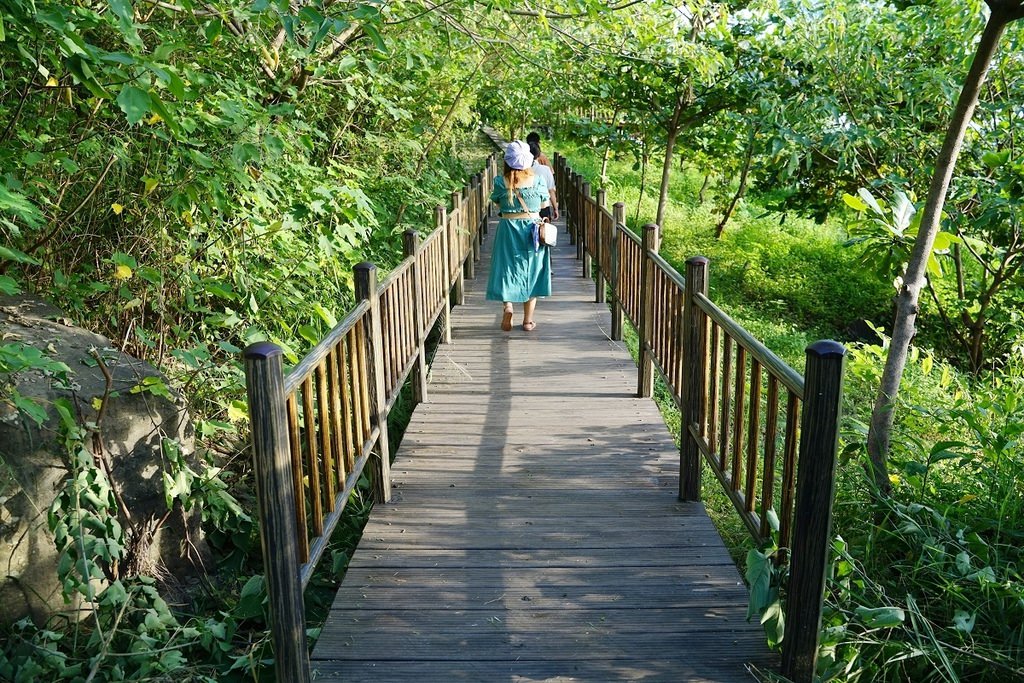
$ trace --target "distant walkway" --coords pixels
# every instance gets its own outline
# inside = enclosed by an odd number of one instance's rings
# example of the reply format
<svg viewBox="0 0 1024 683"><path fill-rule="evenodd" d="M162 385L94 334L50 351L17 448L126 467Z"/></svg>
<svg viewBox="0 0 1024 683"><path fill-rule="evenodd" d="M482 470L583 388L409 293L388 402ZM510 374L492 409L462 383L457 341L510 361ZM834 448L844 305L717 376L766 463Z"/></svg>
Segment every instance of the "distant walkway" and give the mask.
<svg viewBox="0 0 1024 683"><path fill-rule="evenodd" d="M750 681L746 663L777 667L758 624L745 621L748 592L701 504L678 502L678 450L653 401L635 398L637 370L626 348L608 338L609 316L606 305L593 303L593 282L581 277L581 266L563 230L554 253L554 296L538 304L536 331L522 332L520 306L511 333L499 331L500 305L484 300L489 254L487 242L475 279L466 283L466 304L453 309L453 344L439 346L431 370L428 402L417 407L393 465L394 501L375 507L312 657L313 680L358 682L503 681Z"/></svg>

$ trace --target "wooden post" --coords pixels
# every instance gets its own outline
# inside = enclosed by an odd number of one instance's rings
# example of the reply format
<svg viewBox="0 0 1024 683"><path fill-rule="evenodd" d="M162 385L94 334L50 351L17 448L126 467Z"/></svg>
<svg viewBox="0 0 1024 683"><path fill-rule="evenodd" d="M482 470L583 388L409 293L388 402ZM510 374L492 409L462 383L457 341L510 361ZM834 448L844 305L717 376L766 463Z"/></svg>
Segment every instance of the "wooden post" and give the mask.
<svg viewBox="0 0 1024 683"><path fill-rule="evenodd" d="M578 174L573 171L569 171L567 181L569 196L570 216L566 224L570 245L575 245L577 240L577 234L579 222L579 191Z"/></svg>
<svg viewBox="0 0 1024 683"><path fill-rule="evenodd" d="M311 680L309 667L299 561L298 532L282 367L282 350L276 344L261 341L246 348L243 354L251 426L255 481L259 512L259 525L271 619L271 628L274 647L276 680L306 683Z"/></svg>
<svg viewBox="0 0 1024 683"><path fill-rule="evenodd" d="M564 160L559 152L554 152L554 176L556 184L556 191L559 202L561 206L561 213L564 214L566 205L565 201L563 173L564 169Z"/></svg>
<svg viewBox="0 0 1024 683"><path fill-rule="evenodd" d="M611 284L612 295L611 318L611 340L621 342L623 333L623 311L621 299L622 294L620 273L621 265L620 251L621 243L621 231L620 226L625 226L625 206L623 202L616 202L613 206L613 224L610 238Z"/></svg>
<svg viewBox="0 0 1024 683"><path fill-rule="evenodd" d="M455 217L459 215L458 211L460 207L460 195L458 191L451 192L452 210L448 224L448 231L449 243L452 247L450 253L455 254L455 262L449 265L458 269L453 289L454 305L463 305L465 301L465 270L463 263L465 256L463 252L463 237L458 222Z"/></svg>
<svg viewBox="0 0 1024 683"><path fill-rule="evenodd" d="M813 342L806 350L805 385L798 461L794 523L785 615L786 625L782 656L782 674L797 683L809 683L814 680L820 629L823 597L831 540L832 507L834 498L836 461L842 394L842 382L846 351L843 345L831 340Z"/></svg>
<svg viewBox="0 0 1024 683"><path fill-rule="evenodd" d="M418 258L418 251L419 239L417 231L409 228L403 235L404 256L413 258L410 275L412 279L413 299L412 306L413 320L417 350L417 358L411 374L411 380L414 404L423 403L427 398L427 366L425 345L426 333L423 320L424 312L422 273Z"/></svg>
<svg viewBox="0 0 1024 683"><path fill-rule="evenodd" d="M706 389L708 366L707 341L707 314L695 304L694 296L697 292L707 296L708 288L707 273L708 259L700 255L686 260L684 301L683 346L684 380L681 415L680 468L680 499L686 501L700 501L702 464L700 451L697 443L690 433L690 426L696 425L704 435L707 404Z"/></svg>
<svg viewBox="0 0 1024 683"><path fill-rule="evenodd" d="M377 288L376 267L371 263L363 262L355 265L355 292L357 300L366 300L370 303L369 318L367 326L367 345L368 371L371 375L368 380L372 393L371 415L375 426L379 428L377 459L374 464L372 477L373 493L376 502L387 503L391 496L390 469L390 450L387 420L384 372L382 326Z"/></svg>
<svg viewBox="0 0 1024 683"><path fill-rule="evenodd" d="M458 193L462 210L460 213L460 221L462 230L466 233L465 238L465 242L467 249L466 258L464 262L464 272L465 278L471 280L475 279L475 267L478 256L477 251L477 247L473 225L472 209L468 187L464 187Z"/></svg>
<svg viewBox="0 0 1024 683"><path fill-rule="evenodd" d="M435 229L442 231L444 282L444 309L441 314L442 322L442 341L446 344L452 344L451 311L451 284L450 279L452 271L451 256L451 245L449 241L450 234L446 227L447 219L446 208L441 205L436 205L434 213L434 221Z"/></svg>
<svg viewBox="0 0 1024 683"><path fill-rule="evenodd" d="M469 187L471 211L472 236L474 261L479 261L483 233L481 225L483 221L481 216L482 202L480 198L480 193L482 184L481 179L481 173L473 174Z"/></svg>
<svg viewBox="0 0 1024 683"><path fill-rule="evenodd" d="M653 396L654 376L653 360L648 347L652 339L653 321L656 314L655 307L654 266L650 256L659 252L659 227L655 224L647 224L643 227L642 242L640 304L638 327L638 383L637 396L641 398L649 398Z"/></svg>
<svg viewBox="0 0 1024 683"><path fill-rule="evenodd" d="M582 224L579 237L577 241L577 258L583 260L582 275L585 278L590 278L592 265L591 261L591 257L588 251L591 246L589 243L589 233L593 217L591 197L590 195L591 187L589 182L585 181L582 184Z"/></svg>
<svg viewBox="0 0 1024 683"><path fill-rule="evenodd" d="M606 293L605 274L603 265L604 259L605 242L602 227L604 223L604 211L606 204L606 192L605 188L599 188L596 195L597 209L595 213L595 242L593 246L594 258L596 265L595 303L606 303Z"/></svg>

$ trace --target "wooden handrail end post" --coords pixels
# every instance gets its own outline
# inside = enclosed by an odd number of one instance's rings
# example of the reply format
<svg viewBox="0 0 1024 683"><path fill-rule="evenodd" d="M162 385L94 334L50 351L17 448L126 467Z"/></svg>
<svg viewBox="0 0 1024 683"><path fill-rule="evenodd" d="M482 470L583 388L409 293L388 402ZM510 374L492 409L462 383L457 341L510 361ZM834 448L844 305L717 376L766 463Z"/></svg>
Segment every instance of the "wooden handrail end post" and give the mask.
<svg viewBox="0 0 1024 683"><path fill-rule="evenodd" d="M708 321L706 313L696 304L695 297L697 293L708 295L708 258L696 255L686 261L685 276L683 336L683 356L684 370L680 443L680 499L686 501L699 501L701 497L701 477L702 471L701 452L689 428L695 424L703 436L706 430L708 351L707 329Z"/></svg>
<svg viewBox="0 0 1024 683"><path fill-rule="evenodd" d="M613 341L621 341L623 337L624 314L622 305L621 262L621 234L620 227L625 225L625 206L623 202L616 202L613 206L613 222L610 238L610 262L611 266L610 285L612 296L610 336Z"/></svg>
<svg viewBox="0 0 1024 683"><path fill-rule="evenodd" d="M591 277L592 264L590 250L593 246L589 244L589 232L592 226L593 206L591 195L591 184L587 181L583 181L581 189L581 197L582 207L581 216L582 220L577 241L577 258L582 260L582 277L587 278Z"/></svg>
<svg viewBox="0 0 1024 683"><path fill-rule="evenodd" d="M650 256L657 253L659 249L659 226L650 222L643 226L642 241L640 306L638 326L638 381L637 398L649 398L653 397L654 369L650 346L652 339L653 319L655 312L654 266Z"/></svg>
<svg viewBox="0 0 1024 683"><path fill-rule="evenodd" d="M310 681L309 656L307 650L296 519L296 501L294 497L281 347L268 342L259 342L242 351L249 407L260 533L265 569L265 577L270 607L277 679L305 683Z"/></svg>
<svg viewBox="0 0 1024 683"><path fill-rule="evenodd" d="M814 680L820 631L826 572L829 560L842 389L846 350L842 344L828 339L812 343L806 350L804 397L797 471L796 497L786 609L786 625L782 656L782 673L797 683L809 683Z"/></svg>

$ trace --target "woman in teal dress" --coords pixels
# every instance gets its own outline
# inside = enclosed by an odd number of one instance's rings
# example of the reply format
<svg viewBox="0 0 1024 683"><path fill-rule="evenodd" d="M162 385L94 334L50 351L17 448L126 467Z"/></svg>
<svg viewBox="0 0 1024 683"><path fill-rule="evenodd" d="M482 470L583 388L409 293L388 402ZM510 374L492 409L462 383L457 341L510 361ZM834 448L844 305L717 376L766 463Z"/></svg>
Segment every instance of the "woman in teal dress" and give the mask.
<svg viewBox="0 0 1024 683"><path fill-rule="evenodd" d="M540 221L539 210L549 204L549 196L545 182L531 170L534 159L527 144L521 141L513 141L506 146L504 174L496 179L490 199L498 205L501 216L492 246L491 265L487 289L487 299L502 302L503 310L501 329L507 331L512 329L513 303L523 303L523 329L528 332L536 328L534 313L538 297L551 296L551 265L547 246L537 242L533 225Z"/></svg>

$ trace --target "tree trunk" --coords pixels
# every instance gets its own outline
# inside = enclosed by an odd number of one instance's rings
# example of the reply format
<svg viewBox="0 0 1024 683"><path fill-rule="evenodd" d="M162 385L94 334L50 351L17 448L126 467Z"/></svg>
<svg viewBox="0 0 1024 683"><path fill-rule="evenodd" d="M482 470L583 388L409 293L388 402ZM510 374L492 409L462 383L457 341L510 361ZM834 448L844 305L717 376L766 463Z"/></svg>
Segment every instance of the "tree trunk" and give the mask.
<svg viewBox="0 0 1024 683"><path fill-rule="evenodd" d="M752 162L756 130L752 129L750 135L743 166L740 174L739 186L730 203L726 208L720 221L716 227L715 232L715 236L716 240L720 239L729 220L737 205L739 200L744 196L747 188L749 172Z"/></svg>
<svg viewBox="0 0 1024 683"><path fill-rule="evenodd" d="M639 218L640 210L645 193L646 177L649 156L646 141L646 134L641 141L641 167L640 190L634 219L635 223Z"/></svg>
<svg viewBox="0 0 1024 683"><path fill-rule="evenodd" d="M604 188L607 187L608 176L607 175L607 169L610 157L611 145L609 142L604 151L600 174L600 187Z"/></svg>
<svg viewBox="0 0 1024 683"><path fill-rule="evenodd" d="M706 192L711 180L712 173L706 171L703 182L698 194L698 207L704 204L706 200Z"/></svg>
<svg viewBox="0 0 1024 683"><path fill-rule="evenodd" d="M880 495L887 497L891 492L887 461L890 448L895 405L911 342L915 333L920 291L925 282L927 264L940 223L943 206L963 139L979 98L979 92L1006 26L1012 21L1024 15L1024 3L1018 0L1009 3L990 0L992 12L983 32L968 74L959 97L938 158L923 212L920 226L896 302L896 313L890 345L879 389L873 409L869 429L867 447L874 482Z"/></svg>
<svg viewBox="0 0 1024 683"><path fill-rule="evenodd" d="M677 99L673 114L668 126L666 140L666 146L661 181L659 200L655 222L659 227L663 228L664 215L667 204L669 183L674 149L679 130L679 121L686 102L686 94L679 94Z"/></svg>

